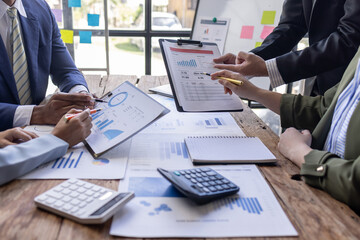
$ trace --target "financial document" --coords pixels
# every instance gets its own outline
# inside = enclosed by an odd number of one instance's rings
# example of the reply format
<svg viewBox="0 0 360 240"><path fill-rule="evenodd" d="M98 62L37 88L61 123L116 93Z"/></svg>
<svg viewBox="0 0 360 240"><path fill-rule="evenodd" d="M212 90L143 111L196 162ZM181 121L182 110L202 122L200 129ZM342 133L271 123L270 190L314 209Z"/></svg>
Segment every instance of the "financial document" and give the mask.
<svg viewBox="0 0 360 240"><path fill-rule="evenodd" d="M216 44L211 45L205 44L201 47L193 45L184 45L180 46L175 42L165 41L163 43L163 47L166 58L168 68L170 72L171 81L174 87L179 104L183 109L185 111L193 112L210 111L228 111L233 110L242 111L242 100L235 94L232 95L224 94L224 87L216 81L211 80L210 76L203 75L204 72L211 73L219 71L213 67L214 65L213 59L220 56L219 50Z"/></svg>
<svg viewBox="0 0 360 240"><path fill-rule="evenodd" d="M292 225L261 174L255 165L242 165L230 166L213 166L214 169L240 187L240 193L203 205L198 205L183 196L165 179L154 169L154 171L128 168L125 180L120 182L119 191L133 191L136 197L116 214L113 220L110 232L111 235L142 238L151 237L230 237L297 236L297 232Z"/></svg>
<svg viewBox="0 0 360 240"><path fill-rule="evenodd" d="M29 173L21 177L23 179L64 179L73 178L96 179L120 179L124 177L131 143L131 140L128 140L100 157L101 158L94 158L85 147L82 143L79 144L69 149L65 155L59 158L40 166ZM46 126L32 125L26 127L25 130L34 132L40 136L46 134L50 134L54 126Z"/></svg>
<svg viewBox="0 0 360 240"><path fill-rule="evenodd" d="M128 82L125 82L102 99L108 101L108 103L101 103L97 104L97 108L102 108L102 111L92 115L93 119L93 126L91 135L85 140L96 156L99 155L111 148L124 141L146 127L148 125L169 112L170 111L163 106L155 101Z"/></svg>

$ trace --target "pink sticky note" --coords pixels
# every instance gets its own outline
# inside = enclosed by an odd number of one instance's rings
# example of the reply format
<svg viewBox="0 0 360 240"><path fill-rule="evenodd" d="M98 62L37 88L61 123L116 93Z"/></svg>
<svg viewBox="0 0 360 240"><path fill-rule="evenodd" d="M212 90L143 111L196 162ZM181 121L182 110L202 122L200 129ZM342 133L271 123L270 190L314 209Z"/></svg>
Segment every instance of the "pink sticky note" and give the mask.
<svg viewBox="0 0 360 240"><path fill-rule="evenodd" d="M254 26L243 26L241 32L240 38L243 39L251 39L253 38Z"/></svg>
<svg viewBox="0 0 360 240"><path fill-rule="evenodd" d="M62 17L63 17L62 13L62 9L52 9L52 11L54 15L57 22L62 22Z"/></svg>
<svg viewBox="0 0 360 240"><path fill-rule="evenodd" d="M262 38L260 39L265 39L271 32L272 34L272 30L273 31L275 27L269 26L264 26L260 37Z"/></svg>

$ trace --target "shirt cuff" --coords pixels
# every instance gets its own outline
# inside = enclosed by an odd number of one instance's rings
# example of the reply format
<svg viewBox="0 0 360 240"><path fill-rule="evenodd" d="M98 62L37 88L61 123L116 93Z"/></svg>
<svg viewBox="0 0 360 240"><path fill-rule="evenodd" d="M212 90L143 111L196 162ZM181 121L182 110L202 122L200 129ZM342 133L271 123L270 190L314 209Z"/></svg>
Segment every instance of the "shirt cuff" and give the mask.
<svg viewBox="0 0 360 240"><path fill-rule="evenodd" d="M89 93L88 89L84 86L82 85L76 85L70 89L69 93L74 93L85 92Z"/></svg>
<svg viewBox="0 0 360 240"><path fill-rule="evenodd" d="M275 88L284 84L286 84L285 83L279 71L277 66L276 59L274 58L266 61L265 60L266 67L269 74L270 82L272 88Z"/></svg>
<svg viewBox="0 0 360 240"><path fill-rule="evenodd" d="M14 115L13 122L13 127L20 127L28 125L30 125L30 122L33 110L35 106L36 105L19 105L16 110Z"/></svg>

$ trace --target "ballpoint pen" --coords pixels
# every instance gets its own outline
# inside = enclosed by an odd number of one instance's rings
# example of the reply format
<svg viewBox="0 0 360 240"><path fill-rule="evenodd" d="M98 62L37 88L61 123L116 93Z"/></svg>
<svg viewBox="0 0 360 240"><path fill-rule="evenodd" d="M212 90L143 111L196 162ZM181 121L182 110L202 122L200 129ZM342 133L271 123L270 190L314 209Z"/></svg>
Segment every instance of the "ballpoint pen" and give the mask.
<svg viewBox="0 0 360 240"><path fill-rule="evenodd" d="M108 103L109 102L101 99L95 98L93 100L96 102L104 103Z"/></svg>
<svg viewBox="0 0 360 240"><path fill-rule="evenodd" d="M231 79L232 78L221 77L217 77L217 78L225 80L240 86L243 85L243 81L239 80ZM204 73L200 73L204 75L211 76L211 75L210 73L202 72Z"/></svg>
<svg viewBox="0 0 360 240"><path fill-rule="evenodd" d="M66 114L64 118L65 118L66 121L68 121L76 116L80 114L81 113L77 113L75 114ZM93 114L102 110L101 108L97 109L94 109L90 110L90 114Z"/></svg>

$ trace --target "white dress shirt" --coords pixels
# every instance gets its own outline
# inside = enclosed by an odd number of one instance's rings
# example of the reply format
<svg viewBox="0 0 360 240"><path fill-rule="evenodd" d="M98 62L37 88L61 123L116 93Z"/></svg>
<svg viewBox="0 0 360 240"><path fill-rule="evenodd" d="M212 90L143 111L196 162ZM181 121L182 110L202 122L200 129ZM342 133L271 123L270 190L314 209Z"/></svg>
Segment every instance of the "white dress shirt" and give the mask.
<svg viewBox="0 0 360 240"><path fill-rule="evenodd" d="M7 51L9 58L11 64L12 60L12 52L10 39L11 27L11 20L7 13L7 9L11 7L1 0L0 1L0 34L3 42ZM13 123L13 127L25 126L30 124L32 113L35 105L19 105L16 110L14 116ZM22 0L16 0L12 7L16 8L21 16L27 18L27 15L23 5ZM87 88L82 85L76 85L68 92L71 93L84 92L82 91L88 92Z"/></svg>

